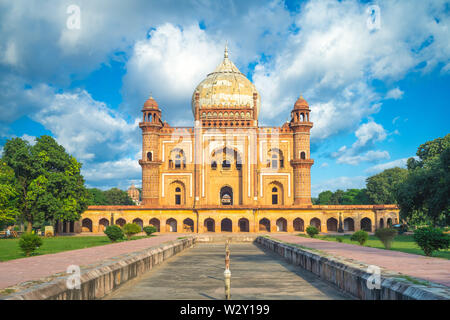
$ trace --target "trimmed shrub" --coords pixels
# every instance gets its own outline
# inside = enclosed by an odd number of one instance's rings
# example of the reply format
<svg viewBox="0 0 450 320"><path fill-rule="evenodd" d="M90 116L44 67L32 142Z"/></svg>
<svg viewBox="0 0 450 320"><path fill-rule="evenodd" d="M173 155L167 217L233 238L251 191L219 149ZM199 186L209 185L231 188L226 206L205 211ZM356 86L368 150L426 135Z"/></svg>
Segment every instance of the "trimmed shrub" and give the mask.
<svg viewBox="0 0 450 320"><path fill-rule="evenodd" d="M355 241L359 243L360 245L364 245L364 244L368 239L368 234L367 232L363 230L360 230L353 233L350 239L351 241Z"/></svg>
<svg viewBox="0 0 450 320"><path fill-rule="evenodd" d="M429 226L430 227L424 227L416 229L413 236L414 240L417 244L424 252L426 256L432 256L433 252L441 249L445 249L449 248L450 244L450 235L446 234L440 229Z"/></svg>
<svg viewBox="0 0 450 320"><path fill-rule="evenodd" d="M143 228L144 232L148 235L146 236L150 236L153 233L157 232L157 228L154 226L147 226Z"/></svg>
<svg viewBox="0 0 450 320"><path fill-rule="evenodd" d="M340 243L342 243L343 240L342 237L336 237L336 241Z"/></svg>
<svg viewBox="0 0 450 320"><path fill-rule="evenodd" d="M376 230L375 235L383 244L386 249L390 249L393 241L394 239L397 235L397 230L390 228L381 228Z"/></svg>
<svg viewBox="0 0 450 320"><path fill-rule="evenodd" d="M26 256L29 256L44 243L43 242L42 240L38 235L30 233L23 233L19 240L19 246Z"/></svg>
<svg viewBox="0 0 450 320"><path fill-rule="evenodd" d="M113 226L107 226L104 231L104 232L107 236L112 242L115 242L124 238L124 234L122 230L119 226L115 225L111 225Z"/></svg>
<svg viewBox="0 0 450 320"><path fill-rule="evenodd" d="M313 226L308 226L306 229L307 234L312 238L318 234L319 234L319 232L317 228Z"/></svg>
<svg viewBox="0 0 450 320"><path fill-rule="evenodd" d="M133 237L133 235L141 232L142 231L140 226L134 223L126 223L122 228L122 229L123 230L129 241L132 235Z"/></svg>

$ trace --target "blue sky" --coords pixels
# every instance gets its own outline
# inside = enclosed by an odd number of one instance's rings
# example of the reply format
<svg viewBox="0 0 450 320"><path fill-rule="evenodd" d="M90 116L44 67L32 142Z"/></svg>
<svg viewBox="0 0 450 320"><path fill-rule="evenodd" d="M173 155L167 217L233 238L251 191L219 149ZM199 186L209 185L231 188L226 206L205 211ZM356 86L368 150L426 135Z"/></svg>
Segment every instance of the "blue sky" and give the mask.
<svg viewBox="0 0 450 320"><path fill-rule="evenodd" d="M449 134L450 68L450 1L444 1L267 1L99 1L0 1L0 147L11 137L22 137L32 142L37 135L50 134L81 162L88 186L106 189L115 186L125 189L132 183L140 186L140 168L137 162L140 156L141 138L138 126L141 106L151 92L163 111L163 118L174 126L192 126L191 96L195 86L222 60L224 43L228 41L230 57L241 71L254 82L262 98L260 125L283 125L300 93L308 101L312 110L312 157L316 160L312 170L312 192L315 197L320 191L364 187L366 177L393 166L404 166L407 158L414 156L419 144ZM68 21L74 14L67 9L71 4L80 7L80 29L68 28Z"/></svg>

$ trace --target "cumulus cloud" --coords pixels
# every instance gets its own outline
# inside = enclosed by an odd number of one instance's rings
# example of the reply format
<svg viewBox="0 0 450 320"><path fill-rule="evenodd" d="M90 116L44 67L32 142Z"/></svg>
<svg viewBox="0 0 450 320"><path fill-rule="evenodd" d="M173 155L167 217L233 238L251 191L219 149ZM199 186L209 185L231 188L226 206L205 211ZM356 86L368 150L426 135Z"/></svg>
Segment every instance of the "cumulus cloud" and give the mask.
<svg viewBox="0 0 450 320"><path fill-rule="evenodd" d="M381 97L372 85L372 80L396 81L413 71L428 72L441 62L447 63L450 58L450 48L446 44L445 38L448 34L449 18L445 13L445 1L421 2L382 1L377 3L381 8L381 28L377 30L369 30L366 25L368 17L366 10L368 5L355 1L336 1L325 0L305 2L296 18L296 25L300 28L299 32L289 36L286 43L271 63L261 63L255 68L254 81L262 96L262 117L277 120L278 116L289 111L300 93L309 101L315 125L311 132L313 143L337 134L353 130L363 118L379 110Z"/></svg>
<svg viewBox="0 0 450 320"><path fill-rule="evenodd" d="M331 154L332 157L337 159L337 163L343 163L352 165L356 165L362 162L375 162L381 160L390 158L388 151L374 150L367 150L375 146L375 143L386 139L387 135L386 131L381 125L374 122L375 121L371 121L363 124L356 130L355 135L357 139L349 149L347 146L342 146L338 151Z"/></svg>
<svg viewBox="0 0 450 320"><path fill-rule="evenodd" d="M140 157L141 141L138 125L139 119L129 122L125 119L124 115L111 109L104 102L94 100L86 90L78 90L56 93L53 88L44 85L28 89L25 101L38 105L41 109L36 109L34 113L30 115L31 119L43 125L67 151L83 163L82 173L88 181L88 184L103 187L113 187L119 183L122 185L139 178L138 161ZM24 133L21 138L35 144L35 137ZM15 135L5 134L2 136L11 137Z"/></svg>
<svg viewBox="0 0 450 320"><path fill-rule="evenodd" d="M402 98L404 93L404 92L397 87L396 88L389 90L386 95L386 99L391 99L398 100Z"/></svg>
<svg viewBox="0 0 450 320"><path fill-rule="evenodd" d="M32 119L40 123L47 129L51 131L58 142L62 144L67 150L81 160L99 160L114 159L128 151L131 146L139 146L139 136L138 125L139 119L136 118L133 123L128 123L119 113L108 108L104 103L94 100L89 93L84 90L81 90L69 93L57 93L52 96L49 104L31 116Z"/></svg>
<svg viewBox="0 0 450 320"><path fill-rule="evenodd" d="M141 168L138 162L138 158L123 158L116 161L107 161L95 164L96 165L90 165L82 171L85 178L88 182L89 187L94 187L102 189L108 189L113 187L117 187L123 189L127 189L132 183L139 187L141 184Z"/></svg>
<svg viewBox="0 0 450 320"><path fill-rule="evenodd" d="M138 110L135 105L141 105L150 92L168 113L169 117L171 113L180 115L180 112L190 111L190 100L196 85L205 78L207 74L213 71L223 58L224 42L210 37L204 30L200 29L198 25L193 25L183 28L169 24L165 24L151 31L149 39L138 41L134 46L133 52L126 66L128 72L124 78L124 86L123 90L126 110Z"/></svg>

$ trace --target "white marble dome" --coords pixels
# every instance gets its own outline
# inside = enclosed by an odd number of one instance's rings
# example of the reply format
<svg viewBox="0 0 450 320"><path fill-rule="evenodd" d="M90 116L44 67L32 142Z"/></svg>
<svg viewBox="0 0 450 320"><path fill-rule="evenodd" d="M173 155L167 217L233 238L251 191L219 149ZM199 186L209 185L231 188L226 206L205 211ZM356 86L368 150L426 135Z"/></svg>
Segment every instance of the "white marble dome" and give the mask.
<svg viewBox="0 0 450 320"><path fill-rule="evenodd" d="M258 117L260 106L260 96L252 82L243 74L239 70L228 57L227 47L225 50L224 59L212 73L208 74L206 78L198 85L194 91L192 98L192 110L195 117L195 93L199 92L199 105L202 110L209 109L228 108L231 110L236 107L243 107L254 108L253 93L257 93L256 114Z"/></svg>

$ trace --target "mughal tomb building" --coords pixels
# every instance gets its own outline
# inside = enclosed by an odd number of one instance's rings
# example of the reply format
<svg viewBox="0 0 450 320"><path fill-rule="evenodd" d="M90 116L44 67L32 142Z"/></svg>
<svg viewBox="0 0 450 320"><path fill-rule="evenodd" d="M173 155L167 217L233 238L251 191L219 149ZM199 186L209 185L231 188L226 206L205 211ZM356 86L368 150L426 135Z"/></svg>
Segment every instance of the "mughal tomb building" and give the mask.
<svg viewBox="0 0 450 320"><path fill-rule="evenodd" d="M191 103L195 127L172 127L166 122L156 100L151 97L142 106L142 121L139 125L142 131L142 157L139 163L142 168L142 192L140 202L137 188L130 188L130 192L138 206L92 206L83 214L77 230L87 232L101 232L107 226L113 224L121 225L134 222L142 226L153 225L161 232L303 232L308 225L313 225L323 232L336 231L341 228L347 231L365 230L373 231L382 225L398 222L398 208L394 205L325 206L311 204L311 167L315 162L310 156L310 131L313 126L310 109L306 100L301 96L293 103L290 120L279 127L259 127L258 121L261 105L261 98L253 83L243 75L229 58L225 48L224 60L194 89Z"/></svg>

